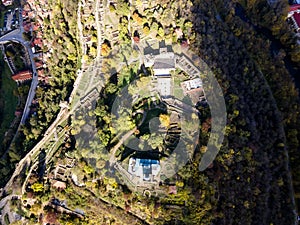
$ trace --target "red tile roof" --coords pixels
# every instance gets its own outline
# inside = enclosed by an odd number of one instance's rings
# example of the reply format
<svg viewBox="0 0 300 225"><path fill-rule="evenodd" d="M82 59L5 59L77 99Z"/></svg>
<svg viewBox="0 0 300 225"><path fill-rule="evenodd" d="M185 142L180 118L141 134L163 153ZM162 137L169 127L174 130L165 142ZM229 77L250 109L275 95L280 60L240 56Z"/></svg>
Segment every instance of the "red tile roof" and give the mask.
<svg viewBox="0 0 300 225"><path fill-rule="evenodd" d="M176 196L177 192L177 187L175 186L169 186L169 192L167 193L171 194L175 194Z"/></svg>
<svg viewBox="0 0 300 225"><path fill-rule="evenodd" d="M35 64L36 68L40 68L39 67L43 66L43 62L42 61L39 61L35 62Z"/></svg>
<svg viewBox="0 0 300 225"><path fill-rule="evenodd" d="M299 28L300 26L300 13L294 13L293 16L295 20L298 25Z"/></svg>
<svg viewBox="0 0 300 225"><path fill-rule="evenodd" d="M42 34L44 34L40 31L38 31L36 35L37 38L42 38Z"/></svg>
<svg viewBox="0 0 300 225"><path fill-rule="evenodd" d="M17 117L21 117L22 116L22 112L17 110L16 112L15 110L15 116Z"/></svg>
<svg viewBox="0 0 300 225"><path fill-rule="evenodd" d="M44 70L42 69L37 71L38 77L43 77L44 75Z"/></svg>
<svg viewBox="0 0 300 225"><path fill-rule="evenodd" d="M37 23L33 25L33 31L37 31L40 27L40 25L41 24Z"/></svg>
<svg viewBox="0 0 300 225"><path fill-rule="evenodd" d="M61 181L55 180L52 181L52 186L57 189L62 190L66 188L66 183Z"/></svg>
<svg viewBox="0 0 300 225"><path fill-rule="evenodd" d="M22 16L25 17L29 14L25 11L22 11Z"/></svg>
<svg viewBox="0 0 300 225"><path fill-rule="evenodd" d="M3 5L7 6L12 4L14 2L11 0L2 0Z"/></svg>
<svg viewBox="0 0 300 225"><path fill-rule="evenodd" d="M12 76L12 79L15 81L20 81L31 80L32 78L32 74L28 69L27 71L23 71L16 74Z"/></svg>
<svg viewBox="0 0 300 225"><path fill-rule="evenodd" d="M34 44L35 45L39 45L37 46L42 47L42 39L40 38L35 38L33 42Z"/></svg>
<svg viewBox="0 0 300 225"><path fill-rule="evenodd" d="M25 4L23 8L23 10L29 12L31 9L29 4Z"/></svg>
<svg viewBox="0 0 300 225"><path fill-rule="evenodd" d="M28 12L28 17L33 18L35 17L35 12L31 11Z"/></svg>
<svg viewBox="0 0 300 225"><path fill-rule="evenodd" d="M135 37L133 38L134 42L138 44L140 42L140 38L139 37Z"/></svg>
<svg viewBox="0 0 300 225"><path fill-rule="evenodd" d="M300 11L300 4L296 4L291 6L290 7L290 11L289 9L290 12L295 11L299 9Z"/></svg>

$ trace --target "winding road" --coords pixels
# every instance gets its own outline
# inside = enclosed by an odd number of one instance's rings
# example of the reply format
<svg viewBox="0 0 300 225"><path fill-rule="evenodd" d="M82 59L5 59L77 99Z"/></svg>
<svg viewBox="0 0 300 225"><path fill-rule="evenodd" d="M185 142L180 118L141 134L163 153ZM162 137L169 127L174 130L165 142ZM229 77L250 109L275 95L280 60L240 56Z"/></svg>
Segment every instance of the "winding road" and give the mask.
<svg viewBox="0 0 300 225"><path fill-rule="evenodd" d="M5 193L11 193L0 200L0 205L2 209L2 218L0 218L0 224L4 224L4 217L6 213L9 217L10 222L11 221L15 220L8 203L15 196L20 197L16 194L19 194L17 189L13 188L14 183L22 178L22 172L25 168L30 170L31 165L34 165L35 156L41 151L41 148L51 141L56 131L56 127L64 122L77 110L81 107L81 102L79 101L72 102L72 97L69 103L61 106L62 107L60 111L55 120L47 130L44 135L41 141L37 143L31 151L23 158L20 161L16 166L15 171L6 185L0 192L1 196L4 196ZM25 123L30 111L30 107L35 95L35 91L38 84L38 80L37 73L34 61L34 55L30 47L30 43L25 41L22 36L24 31L21 27L1 37L0 38L0 44L3 43L16 42L22 44L28 52L32 65L32 70L33 74L31 86L27 99L20 125ZM88 84L91 84L91 86L81 85L82 81L82 76L89 75L88 72L84 75L82 70L79 70L77 74L77 78L75 82L76 85L73 90L73 96L75 93L79 94L82 99L89 95L89 91L97 88L101 87L101 82L93 82L96 77L92 76L87 76L90 78ZM79 86L84 86L85 88L84 92L80 92L78 89ZM47 156L50 156L55 149L54 148L47 152ZM97 8L96 12L98 13L99 4L101 0L97 1ZM84 45L82 45L82 52L85 52ZM101 61L101 57L102 56L98 55L97 59ZM100 52L101 46L99 44L98 49L99 54ZM22 24L22 16L20 16L20 24ZM79 10L78 17L82 16L81 15ZM101 29L100 24L98 24L98 28ZM80 37L82 41L82 31ZM23 185L21 184L20 188L22 189ZM97 65L99 68L99 61ZM77 24L80 26L80 23Z"/></svg>
<svg viewBox="0 0 300 225"><path fill-rule="evenodd" d="M0 44L2 44L12 42L20 43L27 51L31 62L32 70L32 75L33 73L31 85L25 106L21 120L20 125L25 124L26 120L28 117L30 111L30 107L35 95L35 93L38 83L38 79L37 72L34 60L34 55L31 48L30 43L31 42L26 41L23 39L23 35L24 29L22 25L23 24L22 11L23 10L19 10L19 21L20 27L0 37Z"/></svg>

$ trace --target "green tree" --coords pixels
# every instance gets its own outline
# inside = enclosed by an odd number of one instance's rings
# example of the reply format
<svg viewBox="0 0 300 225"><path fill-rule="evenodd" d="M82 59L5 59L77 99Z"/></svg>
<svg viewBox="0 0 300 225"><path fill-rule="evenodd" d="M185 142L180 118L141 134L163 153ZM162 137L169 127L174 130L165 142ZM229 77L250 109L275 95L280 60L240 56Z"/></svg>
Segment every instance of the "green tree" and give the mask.
<svg viewBox="0 0 300 225"><path fill-rule="evenodd" d="M165 127L169 127L170 123L170 116L165 114L160 114L159 117L160 123Z"/></svg>
<svg viewBox="0 0 300 225"><path fill-rule="evenodd" d="M6 50L6 52L5 52L7 56L8 57L12 57L16 54L14 52L10 50Z"/></svg>
<svg viewBox="0 0 300 225"><path fill-rule="evenodd" d="M124 1L120 2L118 2L117 7L117 13L123 15L127 16L130 12L128 3Z"/></svg>
<svg viewBox="0 0 300 225"><path fill-rule="evenodd" d="M159 27L158 23L154 21L153 23L152 21L151 28L151 32L157 32Z"/></svg>
<svg viewBox="0 0 300 225"><path fill-rule="evenodd" d="M32 186L31 184L31 189L35 192L42 192L44 189L44 185L42 183L38 182L34 183Z"/></svg>
<svg viewBox="0 0 300 225"><path fill-rule="evenodd" d="M94 168L93 167L89 165L85 165L84 168L84 172L88 174L90 174L94 173Z"/></svg>
<svg viewBox="0 0 300 225"><path fill-rule="evenodd" d="M164 138L163 135L159 134L152 133L150 136L150 138L148 140L149 145L154 149L155 149L162 145L163 143Z"/></svg>
<svg viewBox="0 0 300 225"><path fill-rule="evenodd" d="M144 25L143 30L143 32L146 36L150 34L150 29L148 25Z"/></svg>
<svg viewBox="0 0 300 225"><path fill-rule="evenodd" d="M96 57L97 55L97 49L95 47L91 46L89 50L89 52L92 57Z"/></svg>
<svg viewBox="0 0 300 225"><path fill-rule="evenodd" d="M109 8L110 12L115 12L116 10L116 6L115 8L114 4L110 3Z"/></svg>
<svg viewBox="0 0 300 225"><path fill-rule="evenodd" d="M164 29L161 27L160 26L158 30L158 34L160 37L164 37L165 33Z"/></svg>
<svg viewBox="0 0 300 225"><path fill-rule="evenodd" d="M101 46L101 55L104 56L108 56L110 52L111 49L110 48L108 44L107 43L103 43Z"/></svg>
<svg viewBox="0 0 300 225"><path fill-rule="evenodd" d="M24 40L26 41L30 41L32 38L31 34L28 32L23 32L23 34L22 35Z"/></svg>

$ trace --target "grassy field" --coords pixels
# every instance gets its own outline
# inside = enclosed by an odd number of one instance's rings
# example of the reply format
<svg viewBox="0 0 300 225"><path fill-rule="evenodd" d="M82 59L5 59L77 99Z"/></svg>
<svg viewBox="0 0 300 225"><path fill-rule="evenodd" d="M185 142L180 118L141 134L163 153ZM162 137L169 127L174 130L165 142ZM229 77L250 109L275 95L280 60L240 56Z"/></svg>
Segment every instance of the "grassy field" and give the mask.
<svg viewBox="0 0 300 225"><path fill-rule="evenodd" d="M11 79L11 73L7 65L3 60L2 54L1 53L0 60L1 65L0 70L1 83L0 92L0 116L1 114L0 121L0 143L2 143L3 138L10 125L14 118L14 112L15 112L18 100L16 96L14 94L14 90L18 89L17 88L17 84Z"/></svg>

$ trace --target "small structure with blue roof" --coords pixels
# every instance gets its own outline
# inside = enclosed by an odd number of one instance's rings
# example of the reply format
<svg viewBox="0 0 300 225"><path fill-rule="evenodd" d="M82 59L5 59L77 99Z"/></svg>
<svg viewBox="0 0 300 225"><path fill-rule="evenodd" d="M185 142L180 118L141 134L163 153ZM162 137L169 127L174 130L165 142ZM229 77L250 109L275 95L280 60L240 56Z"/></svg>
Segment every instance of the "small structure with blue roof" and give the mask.
<svg viewBox="0 0 300 225"><path fill-rule="evenodd" d="M159 160L149 159L134 158L130 158L129 160L129 164L128 171L130 174L135 176L139 178L140 181L155 182L155 183L159 181L159 177L158 177L161 167L160 169L160 165Z"/></svg>

